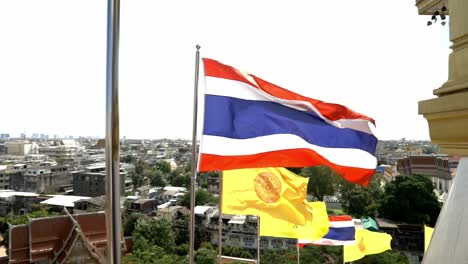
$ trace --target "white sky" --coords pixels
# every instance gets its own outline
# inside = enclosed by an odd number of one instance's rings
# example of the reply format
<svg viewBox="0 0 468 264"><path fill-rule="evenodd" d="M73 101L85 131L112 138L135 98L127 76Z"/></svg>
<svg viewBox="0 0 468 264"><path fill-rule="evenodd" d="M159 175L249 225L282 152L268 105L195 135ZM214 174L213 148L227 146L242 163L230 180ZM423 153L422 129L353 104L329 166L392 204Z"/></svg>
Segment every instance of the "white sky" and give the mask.
<svg viewBox="0 0 468 264"><path fill-rule="evenodd" d="M427 124L424 118L418 115L417 101L433 98L432 91L446 81L449 49L448 26L435 25L426 27L428 17L418 16L414 0L377 0L295 1L249 0L227 1L213 0L183 1L121 0L120 59L120 135L129 138L191 138L195 44L200 43L202 55L247 71L277 85L313 98L342 104L376 119L377 125L375 132L379 139L429 139ZM23 132L83 136L103 136L105 131L106 0L0 0L0 131L16 134Z"/></svg>

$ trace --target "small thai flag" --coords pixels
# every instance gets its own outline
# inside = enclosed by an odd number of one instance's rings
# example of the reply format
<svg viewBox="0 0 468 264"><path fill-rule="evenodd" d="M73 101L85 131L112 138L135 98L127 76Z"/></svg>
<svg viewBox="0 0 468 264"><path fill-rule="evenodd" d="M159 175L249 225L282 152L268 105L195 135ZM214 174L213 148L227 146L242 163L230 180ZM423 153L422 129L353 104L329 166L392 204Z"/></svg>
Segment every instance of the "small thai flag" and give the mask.
<svg viewBox="0 0 468 264"><path fill-rule="evenodd" d="M306 245L314 244L312 245L327 245L331 246L340 245L350 245L355 244L355 225L353 220L351 216L344 215L342 216L330 216L329 219L330 226L329 227L329 231L322 239L314 241L309 240L305 240L299 239L298 242L300 249Z"/></svg>

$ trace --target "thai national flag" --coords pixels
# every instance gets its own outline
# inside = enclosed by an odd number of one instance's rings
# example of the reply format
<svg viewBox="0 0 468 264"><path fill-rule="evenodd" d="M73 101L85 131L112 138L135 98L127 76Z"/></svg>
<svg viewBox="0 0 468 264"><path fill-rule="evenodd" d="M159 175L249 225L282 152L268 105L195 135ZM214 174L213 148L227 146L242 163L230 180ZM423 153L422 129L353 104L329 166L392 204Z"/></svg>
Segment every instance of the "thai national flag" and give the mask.
<svg viewBox="0 0 468 264"><path fill-rule="evenodd" d="M369 128L369 123L374 123L373 119L353 111L341 105L324 102L297 94L265 81L253 75L241 72L234 68L210 59L203 59L204 64L206 91L205 100L204 127L201 145L200 171L223 170L266 167L302 167L326 164L350 182L367 185L375 170L377 163L375 155L377 140Z"/></svg>
<svg viewBox="0 0 468 264"><path fill-rule="evenodd" d="M351 216L344 215L342 216L329 216L329 231L322 239L315 241L298 239L298 243L299 247L301 248L308 244L319 245L350 245L355 244L355 225L353 220Z"/></svg>

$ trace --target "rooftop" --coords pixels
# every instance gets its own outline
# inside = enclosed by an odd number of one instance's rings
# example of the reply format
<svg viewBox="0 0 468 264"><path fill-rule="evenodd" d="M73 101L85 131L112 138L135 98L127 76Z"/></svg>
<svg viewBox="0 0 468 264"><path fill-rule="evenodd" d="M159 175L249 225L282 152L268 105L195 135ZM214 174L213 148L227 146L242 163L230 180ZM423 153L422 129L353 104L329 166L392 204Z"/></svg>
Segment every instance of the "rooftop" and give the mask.
<svg viewBox="0 0 468 264"><path fill-rule="evenodd" d="M201 215L205 214L208 210L215 208L216 207L210 206L196 206L194 209L196 215Z"/></svg>
<svg viewBox="0 0 468 264"><path fill-rule="evenodd" d="M44 204L57 206L70 207L74 207L74 203L77 201L85 199L89 199L92 197L79 196L59 195L55 195L55 196L51 198L41 202L39 203Z"/></svg>
<svg viewBox="0 0 468 264"><path fill-rule="evenodd" d="M107 243L105 217L105 213L95 213L72 215L65 211L67 215L33 219L27 224L14 226L10 228L10 240L9 251L10 263L64 263L69 261L73 258L78 257L77 262L84 263L104 263L106 243ZM123 252L127 250L126 243L123 243L122 248ZM87 262L82 262L84 258L87 258Z"/></svg>
<svg viewBox="0 0 468 264"><path fill-rule="evenodd" d="M19 192L11 190L0 190L0 198L9 198L15 196L32 197L40 196L36 193L28 192Z"/></svg>

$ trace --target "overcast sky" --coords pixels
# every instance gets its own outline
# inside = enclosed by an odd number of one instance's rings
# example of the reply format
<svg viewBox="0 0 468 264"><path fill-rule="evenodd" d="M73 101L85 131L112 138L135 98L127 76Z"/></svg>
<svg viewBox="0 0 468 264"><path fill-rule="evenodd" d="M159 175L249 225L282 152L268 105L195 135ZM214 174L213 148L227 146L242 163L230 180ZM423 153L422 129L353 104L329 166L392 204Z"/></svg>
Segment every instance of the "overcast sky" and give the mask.
<svg viewBox="0 0 468 264"><path fill-rule="evenodd" d="M448 26L435 25L426 27L427 17L419 16L413 0L390 0L280 1L264 0L237 1L203 0L193 1L121 0L120 60L120 135L129 138L191 138L195 45L200 43L202 56L214 59L246 71L285 88L312 98L342 104L374 118L377 123L376 134L379 139L429 139L427 123L423 117L418 115L417 101L434 97L431 91L444 83L447 78L449 46ZM103 136L105 132L106 0L0 0L0 132L19 133L41 133L82 136Z"/></svg>

